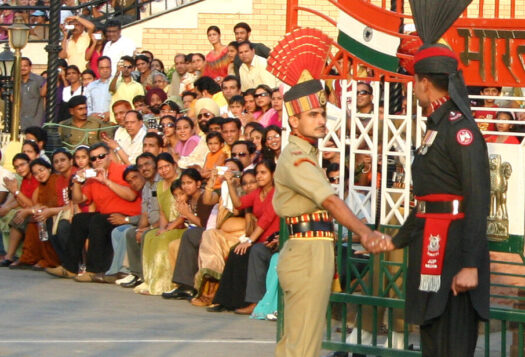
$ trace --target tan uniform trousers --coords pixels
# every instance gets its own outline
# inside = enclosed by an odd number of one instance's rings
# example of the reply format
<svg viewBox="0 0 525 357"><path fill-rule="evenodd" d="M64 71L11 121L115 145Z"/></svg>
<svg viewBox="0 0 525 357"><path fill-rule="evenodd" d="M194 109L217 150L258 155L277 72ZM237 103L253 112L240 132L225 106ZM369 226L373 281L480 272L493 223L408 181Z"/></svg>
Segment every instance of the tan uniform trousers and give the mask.
<svg viewBox="0 0 525 357"><path fill-rule="evenodd" d="M334 249L332 240L324 240L308 239L304 240L290 239L285 244L280 254L277 270L280 284L284 294L284 333L281 340L277 344L275 353L276 357L318 357L320 352L324 327L326 322L326 315L334 272Z"/></svg>

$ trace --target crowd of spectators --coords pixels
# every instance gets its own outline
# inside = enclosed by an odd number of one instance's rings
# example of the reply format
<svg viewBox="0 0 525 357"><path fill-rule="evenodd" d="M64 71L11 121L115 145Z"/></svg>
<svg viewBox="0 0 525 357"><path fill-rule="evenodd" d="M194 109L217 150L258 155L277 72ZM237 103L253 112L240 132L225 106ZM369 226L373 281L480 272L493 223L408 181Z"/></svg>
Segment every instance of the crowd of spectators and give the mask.
<svg viewBox="0 0 525 357"><path fill-rule="evenodd" d="M175 54L173 66L166 66L150 51L137 51L134 42L122 35L120 21L111 19L101 28L85 16L67 14L62 25L63 37L59 65L59 101L56 117L50 125L56 126L63 146L47 157L44 150L47 138L44 122L44 102L47 88L45 77L33 73L31 58L22 58L22 130L25 139L21 151L10 160L17 174L2 170L0 219L3 241L1 266L16 269L46 270L49 274L82 282L114 283L142 294L190 300L193 305L206 307L213 312L233 310L241 314L254 314L261 318L272 317L276 309L276 284L267 292L265 280L274 281L279 222L272 205L274 169L281 150L282 86L265 68L269 49L264 44L250 42L251 27L243 22L234 27L235 41L223 46L219 27L212 26L206 31L212 50L208 53Z"/></svg>
<svg viewBox="0 0 525 357"><path fill-rule="evenodd" d="M276 274L279 222L272 205L274 169L281 150L283 86L265 67L270 48L251 40L251 27L242 21L233 27L234 40L226 45L221 40L221 29L210 25L206 34L211 46L210 53L177 53L168 67L149 50L138 51L133 41L121 33L121 20L109 19L102 27L87 14L68 13L63 16L63 37L59 65L58 107L55 120L63 147L54 151L49 158L45 155L44 100L47 89L45 77L33 73L31 59L22 58L22 95L21 128L25 136L21 152L11 160L17 175L0 168L0 228L3 238L1 266L16 269L46 270L49 274L82 282L113 283L142 294L190 300L193 305L206 307L212 312L231 310L264 318L273 316L276 309ZM367 115L373 112L373 88L368 82L358 82L356 112ZM371 157L361 154L356 159L355 181L364 186L371 184ZM486 99L476 118L514 120L513 113L498 110L494 100ZM339 184L339 153L328 151L322 155L329 182ZM327 83L327 94L331 103L341 107L338 83ZM511 143L520 142L511 134L486 136L487 141ZM486 131L511 131L512 123L482 127ZM481 95L499 96L501 88L481 88ZM9 9L3 9L4 19L10 16ZM327 141L326 147L335 147L334 141Z"/></svg>

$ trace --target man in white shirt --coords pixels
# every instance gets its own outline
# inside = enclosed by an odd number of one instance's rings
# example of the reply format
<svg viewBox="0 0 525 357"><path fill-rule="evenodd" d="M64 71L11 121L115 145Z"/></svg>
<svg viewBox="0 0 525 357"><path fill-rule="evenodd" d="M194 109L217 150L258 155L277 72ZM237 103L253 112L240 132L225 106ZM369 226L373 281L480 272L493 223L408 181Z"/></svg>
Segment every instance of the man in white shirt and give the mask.
<svg viewBox="0 0 525 357"><path fill-rule="evenodd" d="M147 132L143 122L143 118L141 113L135 110L131 110L126 113L124 120L124 127L128 135L123 137L123 139L120 143L115 140L107 138L103 138L103 140L113 151L118 159L123 163L127 165L135 164L136 158L142 153L143 147L143 139Z"/></svg>
<svg viewBox="0 0 525 357"><path fill-rule="evenodd" d="M107 42L103 50L103 55L107 56L111 59L112 65L112 73L116 73L118 61L124 56L129 56L133 57L134 52L136 48L135 44L132 40L125 37L121 36L121 25L119 21L115 20L110 20L106 22L105 31Z"/></svg>
<svg viewBox="0 0 525 357"><path fill-rule="evenodd" d="M246 41L239 44L238 49L238 54L242 62L240 69L241 90L244 92L248 89L253 88L261 84L265 84L272 88L277 87L278 82L272 74L266 70L267 62L265 58L255 55L255 50L252 43Z"/></svg>

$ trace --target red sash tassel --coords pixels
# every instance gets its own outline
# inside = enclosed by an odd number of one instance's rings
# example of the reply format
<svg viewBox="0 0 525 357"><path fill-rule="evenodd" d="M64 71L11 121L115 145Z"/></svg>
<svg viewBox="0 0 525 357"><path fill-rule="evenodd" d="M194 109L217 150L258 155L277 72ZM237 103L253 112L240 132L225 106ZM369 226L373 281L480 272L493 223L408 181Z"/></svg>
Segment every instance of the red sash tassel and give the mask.
<svg viewBox="0 0 525 357"><path fill-rule="evenodd" d="M425 218L424 234L423 240L419 290L430 292L437 292L440 288L443 263L447 241L449 225L454 220L465 218L463 213L454 214L450 213L417 213L415 217ZM419 201L427 201L431 202L442 201L463 200L461 196L445 194L433 194L415 198Z"/></svg>

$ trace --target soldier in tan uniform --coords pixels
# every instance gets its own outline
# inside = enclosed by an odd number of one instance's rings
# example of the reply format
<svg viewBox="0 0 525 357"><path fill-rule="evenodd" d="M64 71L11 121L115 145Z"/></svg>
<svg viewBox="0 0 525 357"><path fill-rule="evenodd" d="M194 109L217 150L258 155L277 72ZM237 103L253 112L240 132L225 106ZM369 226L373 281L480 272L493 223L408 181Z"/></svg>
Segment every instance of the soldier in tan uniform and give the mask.
<svg viewBox="0 0 525 357"><path fill-rule="evenodd" d="M101 141L101 128L109 128L105 131L108 136L111 132L111 128L100 120L87 116L87 100L85 96L79 95L71 98L68 103L71 116L71 118L60 122L59 125L69 126L67 127L60 126L58 130L61 140L64 144L71 148L76 147L79 145L88 145L88 146Z"/></svg>
<svg viewBox="0 0 525 357"><path fill-rule="evenodd" d="M334 273L333 219L358 234L364 247L369 248L381 245L385 237L381 233L372 231L355 216L333 190L318 162L317 141L326 135L326 117L325 108L326 100L321 82L317 80L308 80L292 87L284 96L285 105L289 118L291 133L288 144L280 155L274 177L275 184L274 207L277 214L285 218L289 228L290 238L282 248L277 269L280 283L284 293L284 334L276 348L276 356L311 357L319 355L330 289Z"/></svg>

